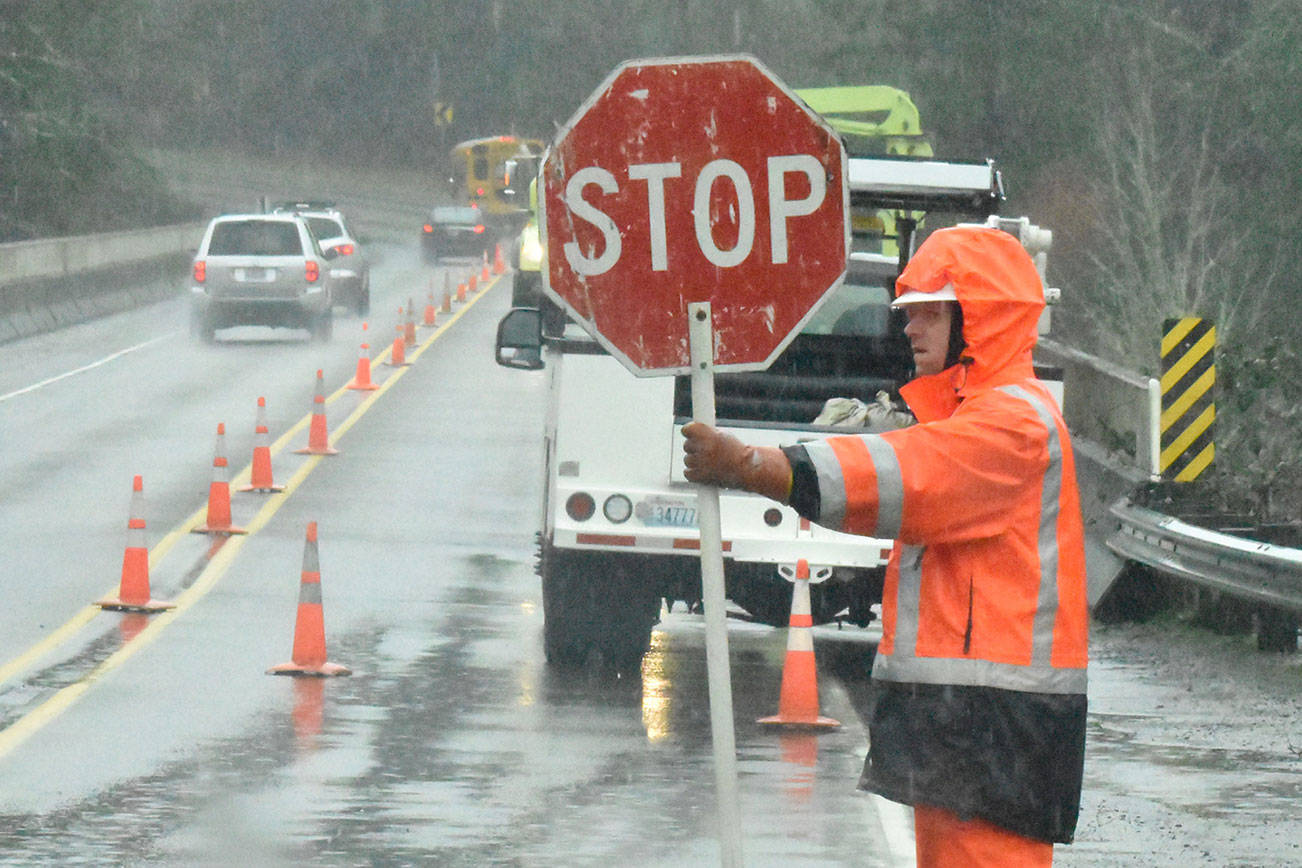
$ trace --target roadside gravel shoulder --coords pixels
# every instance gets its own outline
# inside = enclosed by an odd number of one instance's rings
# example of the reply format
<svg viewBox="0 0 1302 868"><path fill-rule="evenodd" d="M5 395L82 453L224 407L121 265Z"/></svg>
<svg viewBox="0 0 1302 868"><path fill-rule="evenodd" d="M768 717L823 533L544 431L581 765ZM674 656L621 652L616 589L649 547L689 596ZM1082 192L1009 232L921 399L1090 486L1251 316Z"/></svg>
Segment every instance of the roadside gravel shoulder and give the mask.
<svg viewBox="0 0 1302 868"><path fill-rule="evenodd" d="M1089 723L1082 814L1075 845L1059 848L1056 864L1077 866L1162 865L1282 866L1302 864L1302 660L1302 656L1260 653L1251 637L1221 635L1191 628L1172 616L1144 624L1092 625Z"/></svg>

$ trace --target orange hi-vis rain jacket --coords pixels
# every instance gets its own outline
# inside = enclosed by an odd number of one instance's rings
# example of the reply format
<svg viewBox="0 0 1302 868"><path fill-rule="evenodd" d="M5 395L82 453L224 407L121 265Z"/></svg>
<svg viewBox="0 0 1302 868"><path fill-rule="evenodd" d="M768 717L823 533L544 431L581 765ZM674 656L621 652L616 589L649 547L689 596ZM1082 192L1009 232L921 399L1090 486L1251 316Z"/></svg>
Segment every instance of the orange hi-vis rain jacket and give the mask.
<svg viewBox="0 0 1302 868"><path fill-rule="evenodd" d="M938 374L913 380L900 390L919 424L878 435L839 436L786 449L793 466L792 505L825 527L897 541L886 572L882 609L883 635L872 669L879 695L870 725L871 746L863 785L899 802L942 806L963 817L976 816L1024 835L1047 841L1070 841L1076 824L1083 759L1088 622L1082 524L1069 435L1053 396L1034 376L1031 356L1044 303L1042 283L1029 257L1014 236L988 227L957 227L933 232L897 280L897 292L933 292L951 284L963 314L964 350L958 364Z"/></svg>

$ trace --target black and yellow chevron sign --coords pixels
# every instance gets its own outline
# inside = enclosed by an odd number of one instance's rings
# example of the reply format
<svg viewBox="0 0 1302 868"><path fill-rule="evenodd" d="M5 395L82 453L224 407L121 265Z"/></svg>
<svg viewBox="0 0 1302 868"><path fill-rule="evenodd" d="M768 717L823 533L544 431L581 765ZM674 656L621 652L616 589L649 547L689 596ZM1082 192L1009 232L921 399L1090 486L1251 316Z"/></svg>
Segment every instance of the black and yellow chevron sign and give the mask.
<svg viewBox="0 0 1302 868"><path fill-rule="evenodd" d="M1214 357L1215 327L1211 321L1193 317L1165 320L1161 345L1161 366L1160 469L1164 479L1182 482L1192 481L1211 465L1215 452L1213 436L1215 415L1214 391L1215 373Z"/></svg>

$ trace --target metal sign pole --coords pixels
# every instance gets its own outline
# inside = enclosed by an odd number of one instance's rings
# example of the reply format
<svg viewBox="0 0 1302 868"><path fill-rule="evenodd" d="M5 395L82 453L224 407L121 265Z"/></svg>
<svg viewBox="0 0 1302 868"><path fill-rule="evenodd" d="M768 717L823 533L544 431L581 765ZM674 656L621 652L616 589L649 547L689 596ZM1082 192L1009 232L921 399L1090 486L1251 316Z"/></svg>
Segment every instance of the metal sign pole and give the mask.
<svg viewBox="0 0 1302 868"><path fill-rule="evenodd" d="M697 491L697 514L699 527L703 601L706 630L706 651L712 739L717 794L721 864L730 868L742 866L741 828L725 602L719 496L717 487L701 485ZM691 399L694 420L713 426L716 422L714 385L713 334L710 303L688 304Z"/></svg>

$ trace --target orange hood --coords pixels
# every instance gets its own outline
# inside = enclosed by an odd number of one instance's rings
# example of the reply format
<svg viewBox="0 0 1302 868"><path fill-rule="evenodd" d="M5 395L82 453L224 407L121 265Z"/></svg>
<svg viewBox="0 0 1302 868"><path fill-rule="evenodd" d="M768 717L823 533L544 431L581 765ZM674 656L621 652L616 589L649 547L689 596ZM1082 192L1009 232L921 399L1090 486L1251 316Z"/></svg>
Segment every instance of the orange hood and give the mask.
<svg viewBox="0 0 1302 868"><path fill-rule="evenodd" d="M1045 304L1042 282L1032 260L1016 237L1001 230L985 227L961 226L937 230L921 245L896 281L896 297L908 291L934 292L951 283L963 314L964 357L972 360L964 374L962 363L933 376L915 379L901 391L921 421L950 415L958 400L971 392L1033 377L1032 350L1038 338L1037 323Z"/></svg>

